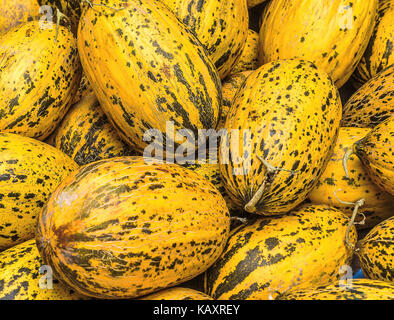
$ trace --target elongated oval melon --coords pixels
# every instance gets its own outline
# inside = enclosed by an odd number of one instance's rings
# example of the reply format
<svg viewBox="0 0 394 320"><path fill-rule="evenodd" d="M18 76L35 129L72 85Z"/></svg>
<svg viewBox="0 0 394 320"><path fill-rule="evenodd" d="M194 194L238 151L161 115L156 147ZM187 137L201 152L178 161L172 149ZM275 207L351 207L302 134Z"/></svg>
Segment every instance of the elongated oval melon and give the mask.
<svg viewBox="0 0 394 320"><path fill-rule="evenodd" d="M340 87L349 79L363 55L373 31L377 6L377 0L358 0L351 2L344 0L291 0L276 0L270 2L263 14L262 23L260 31L260 65L275 60L296 58L311 61L324 70L331 76L337 86Z"/></svg>
<svg viewBox="0 0 394 320"><path fill-rule="evenodd" d="M393 64L375 76L361 87L358 91L352 95L343 108L343 117L341 123L342 126L361 127L368 127L373 128L391 116L394 116L394 92L393 88L394 78L394 64Z"/></svg>
<svg viewBox="0 0 394 320"><path fill-rule="evenodd" d="M172 288L163 290L144 297L140 300L213 300L212 298L205 294L201 292L191 289L187 288L175 287L177 288Z"/></svg>
<svg viewBox="0 0 394 320"><path fill-rule="evenodd" d="M258 33L250 29L248 31L248 35L246 44L238 62L231 70L231 75L237 74L237 73L249 70L256 70L259 66L258 62L259 50L259 38Z"/></svg>
<svg viewBox="0 0 394 320"><path fill-rule="evenodd" d="M355 206L351 204L361 199L365 200L364 205L359 208L358 212L366 215L365 224L356 226L360 228L371 228L392 215L394 211L394 197L376 186L367 173L358 157L354 154L348 161L348 167L349 177L347 177L343 166L343 158L346 152L352 149L353 144L366 136L372 130L367 128L352 128L341 127L337 141L331 158L326 168L315 187L307 197L314 203L319 204L326 204L339 209L351 217ZM363 220L361 217L356 220Z"/></svg>
<svg viewBox="0 0 394 320"><path fill-rule="evenodd" d="M190 0L162 0L176 15L196 36L204 46L210 58L214 63L222 80L225 78L239 59L246 44L248 33L248 16L247 5L245 1L233 0L206 0L202 1Z"/></svg>
<svg viewBox="0 0 394 320"><path fill-rule="evenodd" d="M353 149L360 159L371 179L384 190L394 195L394 152L393 148L394 138L394 116L392 116L374 128L367 136L355 143Z"/></svg>
<svg viewBox="0 0 394 320"><path fill-rule="evenodd" d="M356 252L359 257L361 267L364 273L368 278L390 282L394 282L394 245L393 247L394 239L394 216L391 217L376 226L358 243ZM393 215L394 211L389 212Z"/></svg>
<svg viewBox="0 0 394 320"><path fill-rule="evenodd" d="M0 133L0 250L5 249L29 239L33 238L38 215L49 198L51 194L65 177L78 168L77 164L65 154L51 146L33 139L9 133Z"/></svg>
<svg viewBox="0 0 394 320"><path fill-rule="evenodd" d="M378 0L378 9L375 27L366 50L355 71L352 76L351 80L354 86L358 88L370 79L383 70L394 63L394 53L393 49L394 37L394 0Z"/></svg>
<svg viewBox="0 0 394 320"><path fill-rule="evenodd" d="M0 253L0 300L74 300L87 299L87 297L78 294L72 289L66 286L53 277L48 266L43 263L36 246L35 240L32 239L8 249Z"/></svg>
<svg viewBox="0 0 394 320"><path fill-rule="evenodd" d="M280 217L265 217L249 222L246 226L233 230L222 255L206 273L206 293L215 299L222 300L262 300L275 297L280 293L289 290L303 289L313 286L323 285L339 279L341 266L347 265L350 261L353 253L351 248L347 247L345 240L346 231L349 220L342 212L324 205L308 205L300 208L287 215ZM350 234L351 243L355 244L357 236L353 225Z"/></svg>
<svg viewBox="0 0 394 320"><path fill-rule="evenodd" d="M52 133L67 111L71 104L78 87L81 76L81 71L75 38L67 28L59 26L56 40L56 28L55 24L50 28L42 28L39 21L32 21L12 29L2 36L0 42L0 130L19 134L37 139L43 140Z"/></svg>
<svg viewBox="0 0 394 320"><path fill-rule="evenodd" d="M197 137L198 129L216 128L219 118L222 98L220 79L215 67L209 58L202 45L193 34L166 6L159 1L147 0L130 0L123 9L116 10L96 5L85 10L79 24L78 47L83 67L102 108L125 141L142 151L149 143L142 138L146 131L154 128L165 134L167 121L172 121L175 130L184 129L192 130Z"/></svg>
<svg viewBox="0 0 394 320"><path fill-rule="evenodd" d="M278 300L394 300L394 285L393 283L367 279L353 279L349 284L337 283L288 293L280 296Z"/></svg>
<svg viewBox="0 0 394 320"><path fill-rule="evenodd" d="M80 82L78 90L73 100L73 104L77 103L83 98L93 93L93 91L87 78L85 73L82 73L82 77Z"/></svg>
<svg viewBox="0 0 394 320"><path fill-rule="evenodd" d="M99 298L133 298L141 296L182 283L204 272L221 254L228 236L230 223L229 213L225 201L215 187L203 177L192 171L175 164L146 163L142 157L123 157L107 160L103 160L86 165L65 180L52 195L40 216L37 232L37 244L43 258L64 281L80 293Z"/></svg>
<svg viewBox="0 0 394 320"><path fill-rule="evenodd" d="M133 151L127 144L122 141L102 110L94 94L91 94L73 106L66 116L57 130L54 139L54 143L55 147L62 151L76 161L79 165L83 165L103 159L107 159L122 156L133 155Z"/></svg>
<svg viewBox="0 0 394 320"><path fill-rule="evenodd" d="M306 199L308 194L316 184L330 157L338 134L342 108L338 92L331 79L323 72L317 69L312 63L300 60L282 60L269 63L261 67L249 76L236 95L226 121L225 127L229 134L228 147L221 146L220 161L220 168L226 189L235 202L249 212L267 215L281 214L289 211Z"/></svg>

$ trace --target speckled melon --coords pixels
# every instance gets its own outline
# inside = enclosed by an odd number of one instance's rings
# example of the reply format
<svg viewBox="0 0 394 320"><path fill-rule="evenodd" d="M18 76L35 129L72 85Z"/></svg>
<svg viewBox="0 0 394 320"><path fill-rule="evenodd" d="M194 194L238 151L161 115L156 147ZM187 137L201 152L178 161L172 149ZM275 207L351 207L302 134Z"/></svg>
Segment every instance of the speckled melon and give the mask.
<svg viewBox="0 0 394 320"><path fill-rule="evenodd" d="M361 87L346 103L343 109L343 117L341 123L342 126L362 127L368 127L373 128L389 117L394 115L394 92L393 88L394 78L394 64L393 64L375 76Z"/></svg>
<svg viewBox="0 0 394 320"><path fill-rule="evenodd" d="M379 300L394 300L394 283L380 281L367 279L353 279L347 286L338 282L333 284L292 292L281 295L277 300Z"/></svg>
<svg viewBox="0 0 394 320"><path fill-rule="evenodd" d="M224 129L226 119L228 114L231 107L232 102L238 90L242 85L246 79L252 72L251 70L247 71L244 71L230 76L225 79L222 85L222 91L223 97L222 112L219 124L218 125L217 130Z"/></svg>
<svg viewBox="0 0 394 320"><path fill-rule="evenodd" d="M355 143L353 147L354 151L360 159L371 179L380 187L384 190L394 195L394 152L393 148L394 134L394 115L377 126L361 140Z"/></svg>
<svg viewBox="0 0 394 320"><path fill-rule="evenodd" d="M378 8L377 19L375 27L366 50L354 73L353 72L352 81L353 85L357 88L359 87L387 67L394 63L394 53L393 49L394 37L394 0L378 0Z"/></svg>
<svg viewBox="0 0 394 320"><path fill-rule="evenodd" d="M40 8L38 4L37 0L2 0L0 7L0 34L4 33L10 29L15 26L32 20L39 17L39 13Z"/></svg>
<svg viewBox="0 0 394 320"><path fill-rule="evenodd" d="M87 297L78 294L72 289L67 287L52 275L52 282L50 276L47 272L40 273L40 268L45 265L40 257L34 238L8 249L0 253L0 300L74 300L87 299ZM46 288L40 285L40 280ZM48 288L52 283L52 289Z"/></svg>
<svg viewBox="0 0 394 320"><path fill-rule="evenodd" d="M203 177L192 171L175 164L145 162L143 157L121 157L97 162L86 165L63 181L51 197L39 218L36 238L39 250L43 258L64 281L80 293L99 298L137 298L182 283L204 272L221 254L228 237L230 222L229 214L225 201L215 187Z"/></svg>
<svg viewBox="0 0 394 320"><path fill-rule="evenodd" d="M382 222L371 230L357 245L356 253L359 257L361 267L366 277L373 279L391 282L394 282L394 245L393 247L394 239L394 211L391 210L392 217Z"/></svg>
<svg viewBox="0 0 394 320"><path fill-rule="evenodd" d="M65 177L78 168L77 164L65 154L58 150L42 142L37 141L33 139L9 133L0 133L0 250L8 248L29 239L33 238L37 219L40 212L51 194Z"/></svg>
<svg viewBox="0 0 394 320"><path fill-rule="evenodd" d="M162 0L177 16L197 37L205 47L210 58L214 63L222 80L225 78L239 59L246 44L248 33L248 14L246 2L237 0L206 0L202 1L190 0Z"/></svg>
<svg viewBox="0 0 394 320"><path fill-rule="evenodd" d="M259 34L249 28L248 33L247 41L244 49L238 62L231 70L231 76L239 72L250 70L256 70L259 66L258 58L259 52Z"/></svg>
<svg viewBox="0 0 394 320"><path fill-rule="evenodd" d="M308 197L313 203L320 204L325 204L336 207L349 216L353 214L354 205L350 204L362 199L366 200L364 205L360 207L358 211L366 216L365 224L356 226L360 228L371 228L392 215L394 211L394 197L390 194L382 190L371 180L358 157L354 155L350 157L347 164L349 173L348 178L343 167L343 158L346 152L352 148L353 144L367 135L371 130L367 128L351 128L341 127L338 138L331 158L317 185L311 192ZM356 221L363 221L361 215Z"/></svg>
<svg viewBox="0 0 394 320"><path fill-rule="evenodd" d="M98 160L124 156L133 155L132 149L125 143L120 138L102 110L94 94L87 96L72 107L56 131L54 139L54 146L69 156L80 165L84 165Z"/></svg>
<svg viewBox="0 0 394 320"><path fill-rule="evenodd" d="M238 211L238 207L234 204L230 197L227 195L220 173L219 163L212 163L208 160L204 160L200 161L196 161L196 163L190 164L184 164L183 166L199 174L205 178L213 184L219 191L225 200L228 208L229 208L230 212L234 212Z"/></svg>
<svg viewBox="0 0 394 320"><path fill-rule="evenodd" d="M308 205L300 208L287 215L279 217L265 217L249 222L246 226L237 228L232 232L222 255L206 273L206 293L218 300L264 300L275 297L280 293L289 290L302 289L327 284L340 278L340 267L349 263L353 254L352 249L345 244L345 234L349 220L342 212L324 205ZM353 225L349 238L351 243L355 244L357 236Z"/></svg>
<svg viewBox="0 0 394 320"><path fill-rule="evenodd" d="M79 87L76 94L75 95L73 100L73 104L77 103L83 98L93 93L93 91L90 84L88 79L87 78L85 73L82 73L82 76Z"/></svg>
<svg viewBox="0 0 394 320"><path fill-rule="evenodd" d="M227 118L225 126L229 134L230 146L221 147L220 168L224 183L230 197L241 207L251 213L270 215L286 213L304 201L317 182L329 159L337 137L342 110L338 91L329 77L310 62L299 60L282 60L269 63L261 67L250 75L237 93ZM233 129L240 129L239 134L232 132ZM249 134L250 138L244 138Z"/></svg>
<svg viewBox="0 0 394 320"><path fill-rule="evenodd" d="M212 298L205 294L201 292L191 289L187 288L175 287L177 288L172 288L163 290L153 294L144 297L140 300L213 300Z"/></svg>
<svg viewBox="0 0 394 320"><path fill-rule="evenodd" d="M189 29L161 2L150 0L130 0L125 8L118 10L96 5L85 10L79 26L78 37L78 47L83 67L100 104L123 140L141 151L149 144L143 138L147 130L154 129L165 134L167 121L172 121L175 131L182 129L192 130L196 136L199 129L216 128L219 119L222 99L220 78L214 65L208 56L203 46Z"/></svg>
<svg viewBox="0 0 394 320"><path fill-rule="evenodd" d="M260 64L280 59L287 59L296 58L311 61L329 74L339 88L349 79L363 55L373 31L375 18L377 10L377 0L359 0L355 1L341 0L277 0L269 2L264 14L260 31Z"/></svg>
<svg viewBox="0 0 394 320"><path fill-rule="evenodd" d="M81 70L75 38L67 28L60 26L57 37L55 42L56 31L55 25L51 28L41 28L38 21L32 21L12 29L1 37L0 48L0 130L19 134L37 139L43 140L51 134L66 113L71 104L78 87L81 76Z"/></svg>

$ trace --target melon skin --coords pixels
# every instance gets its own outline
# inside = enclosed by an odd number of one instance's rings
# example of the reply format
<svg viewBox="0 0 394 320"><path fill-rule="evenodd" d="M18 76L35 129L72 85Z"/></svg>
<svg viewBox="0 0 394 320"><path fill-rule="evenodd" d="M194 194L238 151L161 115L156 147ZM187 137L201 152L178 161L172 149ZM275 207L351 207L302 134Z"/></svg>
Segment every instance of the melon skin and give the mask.
<svg viewBox="0 0 394 320"><path fill-rule="evenodd" d="M345 127L374 128L388 118L394 115L394 92L391 85L394 83L394 63L368 81L355 92L345 104L343 110L343 117L341 121L341 126Z"/></svg>
<svg viewBox="0 0 394 320"><path fill-rule="evenodd" d="M137 151L142 152L149 143L144 138L147 131L154 129L166 135L167 122L171 121L175 130L188 129L197 136L199 129L213 129L217 126L221 112L222 95L220 78L216 68L202 44L195 36L174 14L169 8L159 1L147 0L133 0L126 3L124 9L118 10L96 5L83 11L78 30L78 48L83 68L94 92L109 120L117 130L121 138ZM178 141L166 141L167 144L174 142L177 148ZM190 146L194 146L193 142L188 141Z"/></svg>
<svg viewBox="0 0 394 320"><path fill-rule="evenodd" d="M309 192L313 189L328 162L337 138L342 112L342 106L338 91L330 77L312 63L304 60L291 59L270 62L253 71L237 91L226 119L225 128L229 134L227 145L221 144L219 157L220 170L224 185L234 203L248 212L264 215L275 215L287 213L305 200ZM240 134L233 133L233 129L240 129ZM249 138L244 138L249 131ZM268 165L274 169L269 171Z"/></svg>
<svg viewBox="0 0 394 320"><path fill-rule="evenodd" d="M392 156L393 154L392 148L394 136L394 116L391 116L378 125L363 138L356 142L353 146L353 150L359 158L372 181L383 190L384 190L394 196L394 161Z"/></svg>
<svg viewBox="0 0 394 320"><path fill-rule="evenodd" d="M37 249L35 240L32 239L14 246L0 253L0 300L85 300L90 298L77 293L57 279L52 277L52 279L48 278L44 279L43 283L46 287L40 287L40 280L50 273L42 274L40 270L44 264ZM53 288L48 288L50 283Z"/></svg>
<svg viewBox="0 0 394 320"><path fill-rule="evenodd" d="M368 174L362 163L358 157L354 155L349 158L347 162L349 177L347 177L343 166L343 159L347 151L352 149L353 144L365 137L372 130L369 128L341 127L333 153L325 170L321 176L315 188L309 193L308 197L314 204L324 204L332 206L340 210L351 217L354 210L354 204L361 199L365 200L364 205L360 207L358 211L360 215L357 220L365 220L363 224L357 224L357 229L362 229L371 228L391 216L394 211L394 200L392 195L384 191L375 184ZM360 218L363 213L366 219Z"/></svg>
<svg viewBox="0 0 394 320"><path fill-rule="evenodd" d="M377 0L370 0L354 1L350 6L347 0L297 0L293 1L283 0L277 0L269 2L263 14L260 32L260 65L273 61L283 59L301 59L310 61L326 72L333 80L338 88L345 84L356 68L366 49L374 28L377 9Z"/></svg>
<svg viewBox="0 0 394 320"><path fill-rule="evenodd" d="M394 238L394 215L374 227L357 245L358 250L356 252L359 258L361 267L367 278L390 282L394 282L394 263L392 258L394 254L394 249L392 245L392 242Z"/></svg>
<svg viewBox="0 0 394 320"><path fill-rule="evenodd" d="M79 85L82 73L75 37L68 28L61 26L57 28L55 24L47 28L43 28L38 21L32 21L17 26L8 31L1 37L0 56L0 131L15 133L42 141L46 139L56 128L70 107Z"/></svg>
<svg viewBox="0 0 394 320"><path fill-rule="evenodd" d="M43 260L53 268L54 272L70 286L82 294L98 298L135 298L173 286L186 281L204 272L220 256L228 236L230 224L230 215L225 201L216 188L206 179L194 172L177 165L147 162L141 157L122 157L96 162L86 165L63 181L51 197L39 218L36 236L37 244Z"/></svg>
<svg viewBox="0 0 394 320"><path fill-rule="evenodd" d="M393 39L394 39L394 0L378 0L378 11L377 11L375 27L364 54L355 71L352 76L351 81L352 85L357 89L377 74L394 63Z"/></svg>
<svg viewBox="0 0 394 320"><path fill-rule="evenodd" d="M394 284L390 282L386 282L377 280L363 279L353 279L348 286L338 283L323 286L315 287L305 290L301 290L281 295L277 300L394 300Z"/></svg>
<svg viewBox="0 0 394 320"><path fill-rule="evenodd" d="M30 138L6 132L0 132L0 251L14 246L30 239L34 238L37 219L41 211L51 194L62 181L74 171L78 169L78 164L61 151L43 142Z"/></svg>
<svg viewBox="0 0 394 320"><path fill-rule="evenodd" d="M324 205L305 205L290 213L279 217L268 217L252 219L245 225L234 229L231 233L223 254L206 273L205 284L205 292L216 300L266 300L275 298L281 293L332 283L340 279L340 267L349 264L353 255L353 250L345 242L346 230L350 219L337 209ZM349 241L354 246L357 239L356 229L352 225L349 235Z"/></svg>

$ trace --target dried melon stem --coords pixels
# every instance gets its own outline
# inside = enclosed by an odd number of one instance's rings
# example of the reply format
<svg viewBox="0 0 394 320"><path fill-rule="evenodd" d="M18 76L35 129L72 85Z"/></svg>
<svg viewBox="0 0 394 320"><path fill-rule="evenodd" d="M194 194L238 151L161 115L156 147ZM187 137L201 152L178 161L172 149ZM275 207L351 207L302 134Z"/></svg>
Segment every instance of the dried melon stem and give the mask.
<svg viewBox="0 0 394 320"><path fill-rule="evenodd" d="M69 22L69 20L67 16L62 13L59 9L56 9L57 22L56 23L56 31L54 40L55 44L57 42L57 38L58 36L60 23L62 19L67 20L65 21Z"/></svg>
<svg viewBox="0 0 394 320"><path fill-rule="evenodd" d="M350 178L349 174L348 167L347 163L350 157L350 156L354 154L353 148L349 148L351 149L348 149L344 155L343 160L343 165L346 177L346 178Z"/></svg>
<svg viewBox="0 0 394 320"><path fill-rule="evenodd" d="M341 200L337 195L335 191L333 191L334 196L339 203L346 205L350 205L355 206L357 202L349 202ZM357 213L363 216L363 220L362 220L359 222L355 222L352 224L356 224L361 225L365 224L366 218L365 214L361 212L359 212ZM359 201L364 201L364 199L360 199ZM364 204L363 202L362 206Z"/></svg>
<svg viewBox="0 0 394 320"><path fill-rule="evenodd" d="M245 224L249 221L245 218L243 218L236 216L234 216L230 218L232 221L238 221L242 223L243 224Z"/></svg>
<svg viewBox="0 0 394 320"><path fill-rule="evenodd" d="M345 234L345 241L348 246L354 250L355 250L355 246L354 245L350 243L349 238L350 231L352 226L356 224L364 224L366 219L365 215L361 213L363 216L364 217L362 221L360 222L355 222L355 219L358 213L359 208L365 204L365 200L363 199L361 199L355 202L355 203L340 201L339 199L337 200L343 203L343 204L354 205L353 215L352 213L352 215Z"/></svg>
<svg viewBox="0 0 394 320"><path fill-rule="evenodd" d="M244 210L250 213L255 213L256 211L256 207L257 203L261 200L263 194L267 183L272 175L278 171L282 171L289 172L294 175L297 171L288 170L272 166L268 161L259 156L256 157L262 162L262 164L266 167L267 173L266 171L266 176L263 182L254 195L250 201L245 205Z"/></svg>

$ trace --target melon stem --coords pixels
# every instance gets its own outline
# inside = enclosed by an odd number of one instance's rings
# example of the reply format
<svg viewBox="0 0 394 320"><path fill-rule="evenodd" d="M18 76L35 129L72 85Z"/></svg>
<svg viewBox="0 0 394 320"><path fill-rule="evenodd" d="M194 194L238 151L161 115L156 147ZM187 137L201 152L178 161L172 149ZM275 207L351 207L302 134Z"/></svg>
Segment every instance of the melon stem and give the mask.
<svg viewBox="0 0 394 320"><path fill-rule="evenodd" d="M348 149L344 155L343 160L343 165L346 177L347 178L349 179L350 178L348 169L348 165L347 164L348 160L353 153L354 153L353 148L349 148L351 149Z"/></svg>
<svg viewBox="0 0 394 320"><path fill-rule="evenodd" d="M295 175L296 171L293 171L275 167L271 165L268 161L257 155L257 157L262 163L266 168L266 177L265 177L263 182L256 192L253 196L251 200L244 206L244 210L250 213L255 213L257 209L256 208L257 203L260 201L264 192L268 177L267 176L274 173L278 171L285 171Z"/></svg>
<svg viewBox="0 0 394 320"><path fill-rule="evenodd" d="M250 201L245 205L244 210L250 213L255 213L256 211L256 205L261 198L265 189L266 181L267 179L265 178L263 182Z"/></svg>
<svg viewBox="0 0 394 320"><path fill-rule="evenodd" d="M351 228L355 224L355 219L358 213L359 207L363 206L365 202L365 200L363 199L361 199L354 203L354 205L355 205L352 216L348 225L347 228L345 235L345 241L348 246L354 250L355 248L355 246L349 242L349 236Z"/></svg>
<svg viewBox="0 0 394 320"><path fill-rule="evenodd" d="M54 42L55 42L56 44L58 35L59 31L59 28L61 20L62 19L64 19L68 21L68 20L67 16L62 13L59 9L56 9L57 22L56 23L56 30Z"/></svg>
<svg viewBox="0 0 394 320"><path fill-rule="evenodd" d="M336 193L336 191L333 191L334 196L339 203L346 205L355 205L355 203L353 202L344 201L340 199L339 198ZM361 212L359 212L357 213L363 216L363 219L359 222L354 222L354 224L363 225L365 224L366 218L365 214Z"/></svg>
<svg viewBox="0 0 394 320"><path fill-rule="evenodd" d="M87 4L92 8L93 8L93 4L88 0L82 0L81 3L81 4L86 3Z"/></svg>
<svg viewBox="0 0 394 320"><path fill-rule="evenodd" d="M234 217L229 218L234 221L238 221L244 224L245 224L249 221L245 218L238 217L236 216L232 216Z"/></svg>

